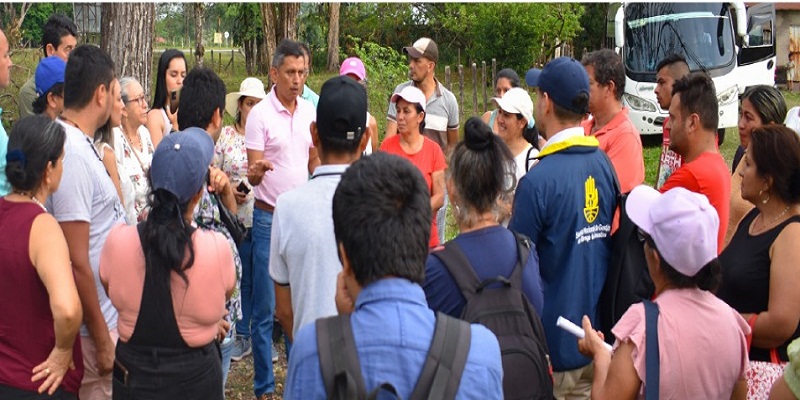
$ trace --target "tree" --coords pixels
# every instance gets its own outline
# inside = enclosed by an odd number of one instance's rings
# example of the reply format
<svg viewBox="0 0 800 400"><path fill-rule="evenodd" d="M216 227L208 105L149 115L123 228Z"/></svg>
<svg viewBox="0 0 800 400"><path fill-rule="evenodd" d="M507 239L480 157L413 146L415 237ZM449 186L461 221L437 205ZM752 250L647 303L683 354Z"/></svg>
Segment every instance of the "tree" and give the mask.
<svg viewBox="0 0 800 400"><path fill-rule="evenodd" d="M260 4L264 38L261 55L262 53L268 64L271 60L276 50L276 20L275 11L272 3L262 3ZM272 86L268 82L267 87Z"/></svg>
<svg viewBox="0 0 800 400"><path fill-rule="evenodd" d="M18 46L22 36L22 31L21 29L27 13L33 4L34 3L3 3L3 13L4 15L0 21L5 23L3 29L9 43L10 48L14 48Z"/></svg>
<svg viewBox="0 0 800 400"><path fill-rule="evenodd" d="M102 11L101 40L101 46L111 57L115 62L117 77L132 76L140 82L147 92L150 87L150 82L153 54L152 44L155 25L155 3L104 3Z"/></svg>
<svg viewBox="0 0 800 400"><path fill-rule="evenodd" d="M205 3L195 3L194 6L195 28L195 65L199 66L203 66L204 56L203 34L203 30L206 7Z"/></svg>
<svg viewBox="0 0 800 400"><path fill-rule="evenodd" d="M327 42L328 46L327 69L329 71L337 71L339 67L339 17L341 3L329 3L330 10L329 11L329 23L328 40Z"/></svg>
<svg viewBox="0 0 800 400"><path fill-rule="evenodd" d="M285 38L291 40L297 40L297 21L300 7L300 3L280 3L280 30L276 39L281 40Z"/></svg>

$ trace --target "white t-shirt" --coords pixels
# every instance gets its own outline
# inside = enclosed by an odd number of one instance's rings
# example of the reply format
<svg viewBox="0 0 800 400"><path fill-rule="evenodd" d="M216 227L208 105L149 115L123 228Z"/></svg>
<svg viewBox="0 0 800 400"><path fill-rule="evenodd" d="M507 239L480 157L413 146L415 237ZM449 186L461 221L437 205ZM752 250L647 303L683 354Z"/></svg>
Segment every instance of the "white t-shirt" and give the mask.
<svg viewBox="0 0 800 400"><path fill-rule="evenodd" d="M794 107L789 110L785 119L784 124L788 127L792 129L800 135L800 106Z"/></svg>
<svg viewBox="0 0 800 400"><path fill-rule="evenodd" d="M58 190L47 199L46 206L59 223L77 221L89 223L89 259L93 274L100 307L109 330L117 327L117 313L106 294L98 275L100 254L108 234L115 225L125 222L124 211L114 185L99 156L92 142L83 132L59 119L58 121L66 130L65 154L63 162L63 174ZM85 325L81 325L81 336L89 336Z"/></svg>
<svg viewBox="0 0 800 400"><path fill-rule="evenodd" d="M276 284L290 286L294 317L293 322L293 334L296 334L301 327L319 318L336 315L337 311L334 300L336 289L337 276L342 267L338 257L333 228L332 211L332 199L341 177L348 165L322 165L317 167L311 180L304 184L279 196L273 217L272 225L269 270L272 278Z"/></svg>
<svg viewBox="0 0 800 400"><path fill-rule="evenodd" d="M534 158L539 154L539 150L535 149L531 144L528 144L523 151L516 155L514 159L516 166L516 178L517 182L527 173L526 162L531 168L538 161Z"/></svg>

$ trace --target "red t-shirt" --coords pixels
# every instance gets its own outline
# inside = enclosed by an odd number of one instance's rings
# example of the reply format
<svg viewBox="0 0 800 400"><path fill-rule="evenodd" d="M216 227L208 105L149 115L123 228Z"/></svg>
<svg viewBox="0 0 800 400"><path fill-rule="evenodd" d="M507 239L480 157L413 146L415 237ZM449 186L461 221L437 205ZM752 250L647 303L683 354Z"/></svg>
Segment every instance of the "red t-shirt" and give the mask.
<svg viewBox="0 0 800 400"><path fill-rule="evenodd" d="M423 137L423 145L421 150L414 154L409 154L404 151L400 144L400 134L385 139L381 145L379 150L392 154L400 156L408 160L418 168L426 182L429 192L432 196L432 173L445 170L447 166L444 155L439 145L427 137ZM430 247L434 247L439 245L437 225L436 224L436 212L433 216L430 243Z"/></svg>
<svg viewBox="0 0 800 400"><path fill-rule="evenodd" d="M674 187L682 187L694 192L705 195L713 207L717 210L720 221L718 236L718 255L722 251L729 218L730 194L730 175L728 167L721 154L714 152L705 152L691 162L685 163L673 173L659 190L663 193Z"/></svg>

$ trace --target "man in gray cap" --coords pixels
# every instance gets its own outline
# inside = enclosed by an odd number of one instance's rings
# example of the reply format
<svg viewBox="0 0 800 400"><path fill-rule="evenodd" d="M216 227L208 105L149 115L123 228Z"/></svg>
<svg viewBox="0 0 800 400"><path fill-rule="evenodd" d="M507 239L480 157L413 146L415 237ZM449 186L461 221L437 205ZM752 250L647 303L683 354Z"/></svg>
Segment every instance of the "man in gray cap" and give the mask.
<svg viewBox="0 0 800 400"><path fill-rule="evenodd" d="M425 114L423 134L439 144L447 158L458 141L459 119L459 107L455 95L435 78L435 69L438 63L439 55L438 45L432 39L423 37L415 42L412 46L404 47L403 52L409 56L409 73L411 80L400 84L394 89L394 93L399 93L406 87L412 85L418 88L424 93L427 100L425 107ZM444 203L437 214L437 225L440 243L445 243L445 218L448 201L446 192ZM388 106L386 137L397 134L396 109L395 104L390 102Z"/></svg>

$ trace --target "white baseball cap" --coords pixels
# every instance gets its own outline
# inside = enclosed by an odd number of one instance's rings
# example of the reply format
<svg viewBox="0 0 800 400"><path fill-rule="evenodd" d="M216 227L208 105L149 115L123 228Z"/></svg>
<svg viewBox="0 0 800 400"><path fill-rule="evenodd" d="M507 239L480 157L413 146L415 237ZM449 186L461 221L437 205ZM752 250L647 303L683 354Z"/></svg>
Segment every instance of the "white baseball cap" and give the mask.
<svg viewBox="0 0 800 400"><path fill-rule="evenodd" d="M509 90L501 97L495 97L491 100L500 108L509 113L522 115L531 126L533 121L533 103L530 96L526 90L522 88L516 87Z"/></svg>
<svg viewBox="0 0 800 400"><path fill-rule="evenodd" d="M394 93L391 98L390 103L397 103L398 100L402 98L404 100L409 103L413 103L420 104L424 112L425 111L427 102L427 100L423 92L418 88L414 86L410 85L404 88L398 93Z"/></svg>
<svg viewBox="0 0 800 400"><path fill-rule="evenodd" d="M644 232L651 236L659 252L669 265L682 274L691 277L695 276L704 266L717 257L719 224L719 215L705 195L699 194L680 187L674 188L662 194L647 185L639 185L632 190L627 199L626 210L631 220Z"/></svg>
<svg viewBox="0 0 800 400"><path fill-rule="evenodd" d="M226 101L225 110L231 115L235 117L238 110L238 102L240 97L245 96L253 97L263 99L267 97L263 83L259 78L249 77L244 79L240 85L240 88L238 92L233 92L226 95Z"/></svg>

